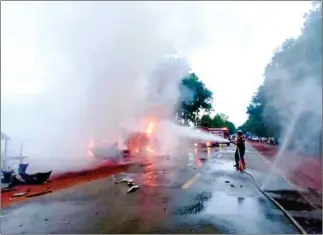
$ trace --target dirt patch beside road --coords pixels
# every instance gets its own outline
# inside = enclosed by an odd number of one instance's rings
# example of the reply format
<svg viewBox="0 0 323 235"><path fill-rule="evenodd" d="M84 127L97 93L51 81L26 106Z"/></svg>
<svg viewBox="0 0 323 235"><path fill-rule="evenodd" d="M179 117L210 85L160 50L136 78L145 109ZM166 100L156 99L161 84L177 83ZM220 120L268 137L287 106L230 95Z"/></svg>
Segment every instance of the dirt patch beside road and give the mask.
<svg viewBox="0 0 323 235"><path fill-rule="evenodd" d="M284 155L279 161L278 166L282 172L288 172L288 176L286 176L292 183L302 189L314 191L322 195L322 157L300 155L291 151L284 153ZM259 152L268 160L272 162L275 160L279 149L277 146L274 146L263 143L247 142Z"/></svg>
<svg viewBox="0 0 323 235"><path fill-rule="evenodd" d="M78 172L69 173L62 175L55 176L48 181L47 183L39 185L22 185L14 187L14 191L1 192L1 208L5 208L15 203L23 201L33 197L26 197L29 195L41 193L48 193L53 192L70 187L78 185L84 183L92 181L125 171L130 165L103 165L96 168L89 170ZM25 195L15 197L14 194L22 193L27 192L29 193Z"/></svg>

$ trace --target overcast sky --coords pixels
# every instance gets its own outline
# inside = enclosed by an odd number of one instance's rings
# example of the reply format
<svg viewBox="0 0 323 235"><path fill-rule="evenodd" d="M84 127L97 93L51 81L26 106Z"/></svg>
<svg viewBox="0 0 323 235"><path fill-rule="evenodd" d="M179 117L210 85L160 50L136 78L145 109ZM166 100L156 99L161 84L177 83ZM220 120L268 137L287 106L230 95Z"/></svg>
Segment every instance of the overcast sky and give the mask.
<svg viewBox="0 0 323 235"><path fill-rule="evenodd" d="M196 41L196 46L186 54L192 67L197 74L214 93L214 107L216 112L225 113L237 125L241 125L246 119L246 108L261 82L264 69L271 57L274 49L278 47L286 38L299 35L304 13L311 7L310 2L295 1L295 2L270 1L258 2L231 2L203 1L187 3L188 7L183 7L182 3L176 3L172 9L165 7L167 14L171 11L172 17L178 15L182 17L178 22L174 22L174 18L169 18L172 20L168 27L180 28L189 27L193 33L183 36L182 41L188 39ZM37 36L32 34L33 24L41 23L41 19L35 20L19 17L28 10L17 3L15 8L12 12L1 9L2 24L1 31L4 27L8 30L2 33L1 41L3 45L3 37L7 37L7 45L11 45L5 61L1 60L2 69L6 71L14 71L15 76L28 77L24 71L39 70L39 66L32 67L33 59L29 56L33 55L32 40L29 46L23 47L23 40L32 39ZM1 88L2 93L26 93L31 94L41 89L41 83L37 83L34 75L39 73L29 72L34 76L29 76L30 80L25 79L23 83L10 83L10 76L5 76L2 70ZM63 4L73 9L72 3L60 3L60 8L64 8ZM73 11L64 11L72 18ZM2 56L9 47L3 46ZM20 38L20 48L12 42L19 41ZM177 36L182 34L180 30ZM5 80L7 83L3 86Z"/></svg>
<svg viewBox="0 0 323 235"><path fill-rule="evenodd" d="M292 2L274 1L258 1L230 2L225 3L215 2L209 2L209 7L205 8L206 16L205 23L209 28L209 32L211 40L196 52L189 57L193 68L199 76L214 93L214 107L216 112L221 112L227 114L232 121L237 125L243 124L247 117L246 112L246 108L252 98L258 87L262 82L262 77L265 66L270 61L274 49L278 47L284 40L290 37L299 35L303 20L303 15L311 8L311 2L299 1ZM222 9L214 11L214 8Z"/></svg>

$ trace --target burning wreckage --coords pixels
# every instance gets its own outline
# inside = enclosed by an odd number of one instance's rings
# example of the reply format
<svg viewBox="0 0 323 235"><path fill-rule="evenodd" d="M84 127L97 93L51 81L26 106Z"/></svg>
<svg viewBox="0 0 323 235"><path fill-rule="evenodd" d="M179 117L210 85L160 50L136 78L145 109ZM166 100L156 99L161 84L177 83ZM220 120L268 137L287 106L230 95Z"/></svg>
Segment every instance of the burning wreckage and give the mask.
<svg viewBox="0 0 323 235"><path fill-rule="evenodd" d="M122 160L129 159L148 154L154 152L154 148L156 145L156 140L153 136L154 126L154 122L149 122L148 126L146 131L131 131L123 140L122 146L124 147L119 148L119 143L117 142L111 145L109 145L104 141L100 144L88 149L90 153L96 160L111 160L111 158L115 160ZM114 175L113 178L115 184L124 183L129 186L128 193L136 191L139 187L139 185L135 184L132 179L126 178L119 180L118 181Z"/></svg>
<svg viewBox="0 0 323 235"><path fill-rule="evenodd" d="M125 136L121 142L116 142L112 144L107 144L104 140L100 143L89 148L88 150L91 156L92 156L97 160L110 160L112 159L117 160L135 157L149 153L153 152L156 145L156 140L153 135L155 127L154 122L149 122L147 129L143 131L141 130L127 130Z"/></svg>
<svg viewBox="0 0 323 235"><path fill-rule="evenodd" d="M104 142L89 149L90 154L98 161L111 160L111 159L118 160L122 160L127 159L148 153L153 152L152 146L154 145L155 141L151 134L153 133L154 123L150 122L146 131L131 131L124 140L124 148L118 148L118 143L116 143L109 145ZM7 151L9 137L3 133L1 133L1 140L4 141L4 151L2 151L1 180L3 186L2 191L9 190L18 185L25 185L42 184L47 182L53 171L34 173L36 174L31 174L25 173L29 164L24 164L22 160L28 157L22 155L22 144L21 147L19 156L8 156ZM129 187L128 192L132 192L138 189L138 185L134 183L132 179L125 178L119 181L117 181L114 175L114 183L126 183ZM16 171L13 170L8 163L14 160L21 160Z"/></svg>

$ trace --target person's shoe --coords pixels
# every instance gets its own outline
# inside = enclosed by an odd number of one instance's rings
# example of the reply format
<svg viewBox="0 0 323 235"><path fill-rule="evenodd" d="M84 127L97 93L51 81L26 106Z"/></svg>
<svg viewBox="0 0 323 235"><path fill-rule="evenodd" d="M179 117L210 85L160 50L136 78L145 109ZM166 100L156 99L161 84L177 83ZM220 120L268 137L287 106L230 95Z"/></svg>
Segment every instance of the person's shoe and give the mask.
<svg viewBox="0 0 323 235"><path fill-rule="evenodd" d="M236 164L233 166L237 168L238 166L238 164Z"/></svg>

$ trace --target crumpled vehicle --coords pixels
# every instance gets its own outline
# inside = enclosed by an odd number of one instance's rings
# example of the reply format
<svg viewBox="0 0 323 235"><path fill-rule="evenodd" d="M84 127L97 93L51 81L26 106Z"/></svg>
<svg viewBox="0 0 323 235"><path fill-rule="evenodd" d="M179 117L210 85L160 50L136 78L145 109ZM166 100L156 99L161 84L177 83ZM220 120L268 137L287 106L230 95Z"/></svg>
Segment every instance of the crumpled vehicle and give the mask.
<svg viewBox="0 0 323 235"><path fill-rule="evenodd" d="M91 149L90 150L97 159L106 160L116 160L133 156L135 156L138 154L142 154L150 150L149 146L150 147L152 140L149 136L149 135L143 132L133 132L127 136L128 137L124 139L124 142L126 149L120 149L118 148L118 144L117 142L113 144L109 145L105 143L103 144L98 145Z"/></svg>
<svg viewBox="0 0 323 235"><path fill-rule="evenodd" d="M42 184L46 182L49 178L52 172L53 171L45 172L41 172L33 174L28 174L27 175L26 170L29 164L19 164L18 170L18 174L16 174L12 171L2 171L3 178L1 179L2 183L8 183L8 187L13 187L18 185L29 184Z"/></svg>

